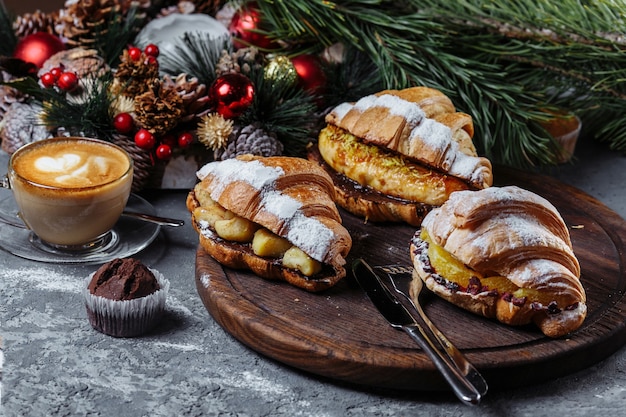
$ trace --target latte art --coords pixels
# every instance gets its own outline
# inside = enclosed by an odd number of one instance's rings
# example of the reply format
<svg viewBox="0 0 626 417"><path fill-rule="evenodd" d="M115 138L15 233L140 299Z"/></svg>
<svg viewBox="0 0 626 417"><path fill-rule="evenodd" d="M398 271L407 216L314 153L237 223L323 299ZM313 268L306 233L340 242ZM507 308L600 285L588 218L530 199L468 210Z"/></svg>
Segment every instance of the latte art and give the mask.
<svg viewBox="0 0 626 417"><path fill-rule="evenodd" d="M18 171L30 181L49 186L68 188L96 186L107 183L119 177L128 169L128 164L123 155L119 155L115 148L103 153L102 148L98 149L99 154L95 154L95 150L88 146L83 149L69 149L68 143L61 142L54 146L50 146L45 151L45 155L32 151L22 157Z"/></svg>
<svg viewBox="0 0 626 417"><path fill-rule="evenodd" d="M19 149L12 156L10 162L9 181L19 208L20 216L31 230L43 241L49 244L65 247L87 247L101 236L109 231L117 221L125 206L130 193L133 177L132 160L124 150L110 143L93 139L72 137L47 139L29 144Z"/></svg>
<svg viewBox="0 0 626 417"><path fill-rule="evenodd" d="M118 176L114 174L119 170L119 161L106 157L72 153L56 157L45 156L36 160L34 166L36 170L46 175L46 178L50 181L50 185L54 185L62 187L82 187L102 184Z"/></svg>

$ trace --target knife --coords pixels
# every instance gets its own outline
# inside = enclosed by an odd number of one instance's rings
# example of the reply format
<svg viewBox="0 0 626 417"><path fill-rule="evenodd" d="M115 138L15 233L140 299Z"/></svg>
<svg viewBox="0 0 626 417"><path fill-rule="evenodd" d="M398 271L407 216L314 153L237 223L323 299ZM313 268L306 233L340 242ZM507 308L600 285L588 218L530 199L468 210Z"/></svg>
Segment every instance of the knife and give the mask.
<svg viewBox="0 0 626 417"><path fill-rule="evenodd" d="M464 403L470 405L478 405L482 397L486 392L487 385L478 373L479 378L478 383L474 383L468 376L468 369L459 368L447 355L437 348L434 338L430 337L426 327L420 324L384 284L380 277L368 263L362 259L356 259L351 267L355 279L379 311L393 327L405 331L426 353L448 383L457 397ZM469 367L475 371L473 367Z"/></svg>

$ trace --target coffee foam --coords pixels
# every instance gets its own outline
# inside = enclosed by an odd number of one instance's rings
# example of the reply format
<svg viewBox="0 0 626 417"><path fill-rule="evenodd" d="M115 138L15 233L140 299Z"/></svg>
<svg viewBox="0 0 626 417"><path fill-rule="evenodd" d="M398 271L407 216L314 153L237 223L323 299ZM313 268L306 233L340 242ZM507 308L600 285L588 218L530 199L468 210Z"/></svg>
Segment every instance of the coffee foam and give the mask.
<svg viewBox="0 0 626 417"><path fill-rule="evenodd" d="M108 183L122 176L129 168L126 156L117 149L105 145L92 143L87 141L82 142L79 149L69 142L59 141L36 147L21 156L14 167L18 174L22 177L42 185L65 188L91 187Z"/></svg>

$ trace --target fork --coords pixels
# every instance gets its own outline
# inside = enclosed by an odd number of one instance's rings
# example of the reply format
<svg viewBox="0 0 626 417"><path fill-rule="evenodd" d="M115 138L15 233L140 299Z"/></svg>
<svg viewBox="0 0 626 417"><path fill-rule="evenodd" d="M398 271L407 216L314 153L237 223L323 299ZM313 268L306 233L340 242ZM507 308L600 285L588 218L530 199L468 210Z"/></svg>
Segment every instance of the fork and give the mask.
<svg viewBox="0 0 626 417"><path fill-rule="evenodd" d="M401 265L386 265L382 266L375 266L374 268L384 272L388 279L394 291L399 294L403 302L418 313L419 317L427 327L432 337L431 340L436 340L439 344L440 350L444 352L462 374L463 373L482 396L486 394L488 390L488 385L480 373L434 324L425 313L419 301L419 298L423 291L423 283L420 277L415 275L413 268ZM407 289L409 284L413 284L414 298L409 297ZM398 288L401 284L402 288Z"/></svg>

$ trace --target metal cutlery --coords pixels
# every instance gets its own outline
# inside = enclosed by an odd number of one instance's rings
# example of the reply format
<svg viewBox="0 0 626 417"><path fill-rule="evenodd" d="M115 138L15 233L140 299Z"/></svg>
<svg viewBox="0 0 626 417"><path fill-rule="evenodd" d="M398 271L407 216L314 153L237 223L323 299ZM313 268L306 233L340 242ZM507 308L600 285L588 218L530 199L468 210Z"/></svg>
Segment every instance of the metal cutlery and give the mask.
<svg viewBox="0 0 626 417"><path fill-rule="evenodd" d="M487 392L488 387L483 377L465 357L434 325L425 314L419 303L414 303L408 295L399 288L393 276L399 274L406 274L413 271L401 266L375 267L386 273L392 290L388 286L374 268L362 259L357 259L352 266L352 271L356 280L376 307L393 327L405 331L424 351L430 358L451 387L456 396L464 403L470 405L476 405ZM411 314L410 309L414 311L418 314Z"/></svg>

